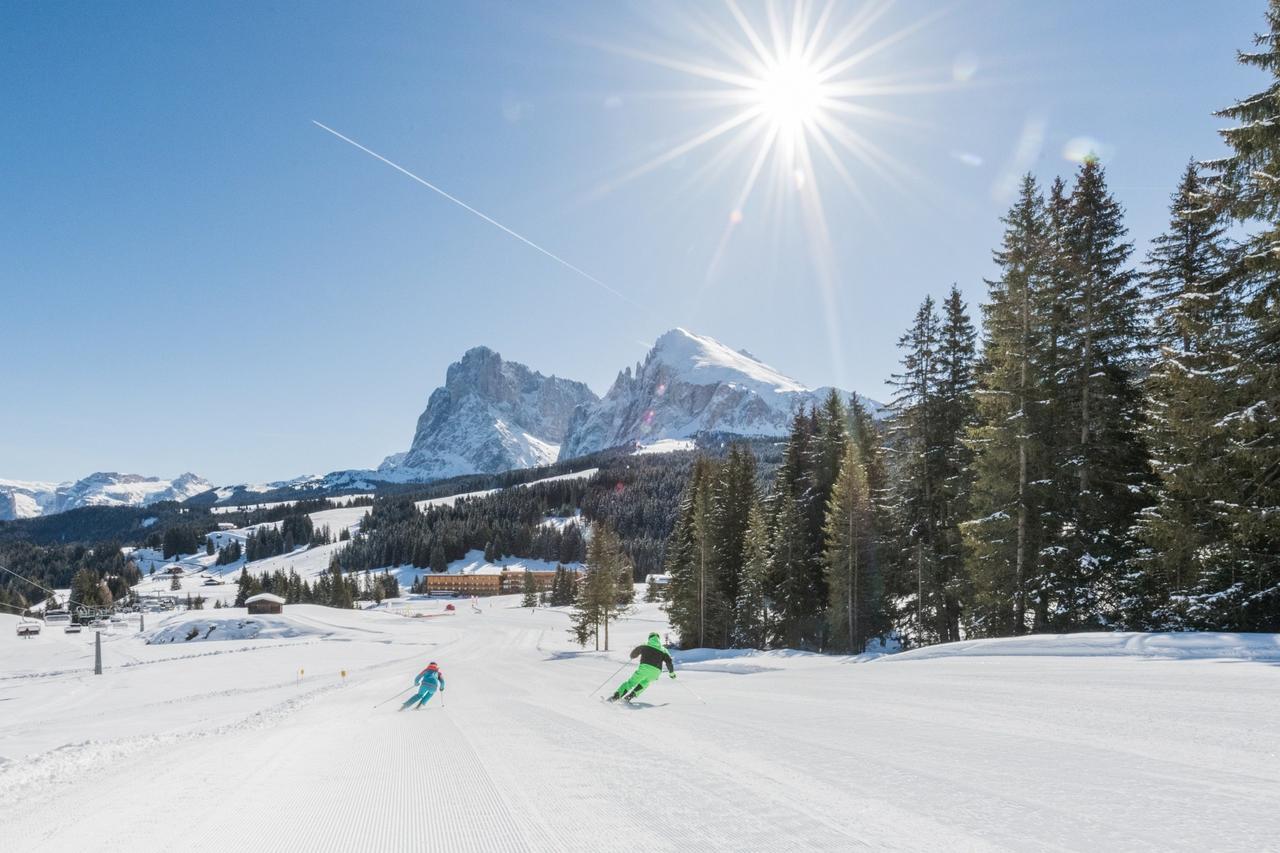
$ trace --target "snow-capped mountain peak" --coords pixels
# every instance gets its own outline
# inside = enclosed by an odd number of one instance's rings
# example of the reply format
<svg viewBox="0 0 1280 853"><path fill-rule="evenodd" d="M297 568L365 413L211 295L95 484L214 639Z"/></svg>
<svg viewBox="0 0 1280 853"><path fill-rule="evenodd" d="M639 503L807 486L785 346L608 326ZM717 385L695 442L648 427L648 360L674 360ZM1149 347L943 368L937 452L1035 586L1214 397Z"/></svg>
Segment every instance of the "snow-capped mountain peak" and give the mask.
<svg viewBox="0 0 1280 853"><path fill-rule="evenodd" d="M696 334L683 328L678 327L659 336L647 359L659 362L671 368L676 379L702 385L720 382L754 385L757 391L772 391L776 393L808 392L812 390L778 371L742 350L735 350L712 338Z"/></svg>
<svg viewBox="0 0 1280 853"><path fill-rule="evenodd" d="M58 484L0 480L0 521L52 514L87 506L142 506L166 500L182 501L209 490L213 485L189 471L172 480L117 472L96 472L79 480Z"/></svg>
<svg viewBox="0 0 1280 853"><path fill-rule="evenodd" d="M560 452L561 460L625 444L692 438L702 433L727 433L748 436L778 436L786 434L795 411L820 403L832 389L807 387L744 351L734 349L714 339L678 327L660 336L643 362L622 372L600 404L578 409Z"/></svg>
<svg viewBox="0 0 1280 853"><path fill-rule="evenodd" d="M396 480L426 480L480 472L488 473L547 464L556 460L572 414L579 405L596 403L597 398L585 384L538 373L517 362L505 361L497 352L482 346L472 348L447 369L445 385L434 390L420 419L409 451L388 456L373 477Z"/></svg>

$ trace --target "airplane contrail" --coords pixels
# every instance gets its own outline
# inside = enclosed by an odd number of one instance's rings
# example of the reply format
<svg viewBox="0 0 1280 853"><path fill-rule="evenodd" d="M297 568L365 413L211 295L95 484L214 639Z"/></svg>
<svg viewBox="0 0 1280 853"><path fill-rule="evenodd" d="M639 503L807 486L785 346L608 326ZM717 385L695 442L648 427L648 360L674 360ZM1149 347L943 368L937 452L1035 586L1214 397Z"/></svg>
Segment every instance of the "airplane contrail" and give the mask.
<svg viewBox="0 0 1280 853"><path fill-rule="evenodd" d="M582 277L632 305L647 310L647 306L642 305L604 282L497 221L435 185L394 162L319 121L312 120L315 125L393 168L445 198L572 271Z"/></svg>

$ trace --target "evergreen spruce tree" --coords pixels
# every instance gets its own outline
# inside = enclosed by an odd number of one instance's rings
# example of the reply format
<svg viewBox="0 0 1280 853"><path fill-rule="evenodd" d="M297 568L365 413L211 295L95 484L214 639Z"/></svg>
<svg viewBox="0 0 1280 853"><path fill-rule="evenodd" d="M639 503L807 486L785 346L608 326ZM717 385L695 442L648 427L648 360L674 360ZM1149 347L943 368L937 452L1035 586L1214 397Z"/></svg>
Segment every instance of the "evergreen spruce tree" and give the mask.
<svg viewBox="0 0 1280 853"><path fill-rule="evenodd" d="M1077 265L1071 248L1072 199L1062 178L1054 178L1045 205L1045 229L1044 278L1042 286L1031 289L1034 343L1032 357L1039 386L1037 405L1030 410L1031 446L1037 451L1038 463L1028 486L1039 524L1029 532L1039 534L1035 564L1025 580L1033 631L1051 630L1051 610L1055 606L1054 580L1073 569L1066 565L1072 558L1067 548L1060 543L1058 533L1075 528L1078 485L1073 469L1077 456L1078 425L1071 415L1079 406L1072 400L1070 382L1079 367L1068 340L1072 322L1071 303Z"/></svg>
<svg viewBox="0 0 1280 853"><path fill-rule="evenodd" d="M555 577L553 579L551 606L563 607L571 605L575 597L575 575L566 570L563 565L557 564Z"/></svg>
<svg viewBox="0 0 1280 853"><path fill-rule="evenodd" d="M939 629L945 613L938 581L941 577L938 548L939 504L945 448L941 440L938 394L941 378L939 322L933 297L925 297L908 332L900 338L903 371L890 379L896 390L891 406L890 445L896 458L893 509L902 538L897 549L897 565L901 569L894 590L902 608L897 617L904 637L913 644L936 642L945 634Z"/></svg>
<svg viewBox="0 0 1280 853"><path fill-rule="evenodd" d="M1138 534L1143 547L1136 555L1124 608L1126 625L1143 630L1217 626L1211 620L1199 620L1197 601L1204 595L1229 591L1215 580L1229 577L1233 568L1230 505L1235 503L1240 486L1230 465L1231 441L1223 423L1241 403L1236 380L1241 352L1239 303L1234 297L1223 221L1194 162L1188 165L1173 199L1169 229L1153 241L1145 274L1156 356L1145 382L1148 412L1145 428L1157 480L1155 504L1138 520Z"/></svg>
<svg viewBox="0 0 1280 853"><path fill-rule="evenodd" d="M97 572L86 566L79 569L72 578L70 594L69 598L75 605L88 606L99 606L103 604L100 593L100 579Z"/></svg>
<svg viewBox="0 0 1280 853"><path fill-rule="evenodd" d="M807 498L806 512L810 515L809 525L816 554L821 554L825 549L827 507L839 473L848 438L848 414L837 392L833 390L828 393L821 407L815 411L815 427L811 452L811 491Z"/></svg>
<svg viewBox="0 0 1280 853"><path fill-rule="evenodd" d="M714 579L708 579L708 573L713 569L709 537L711 522L709 518L714 469L709 460L700 457L695 463L679 507L676 523L666 549L665 571L670 578L664 607L683 648L702 647L706 641L706 620L708 592L714 589Z"/></svg>
<svg viewBox="0 0 1280 853"><path fill-rule="evenodd" d="M434 572L445 572L448 568L448 563L442 543L436 540L431 547L429 561L429 568Z"/></svg>
<svg viewBox="0 0 1280 853"><path fill-rule="evenodd" d="M745 648L764 649L769 645L770 625L767 591L769 587L770 563L768 550L769 540L768 522L761 504L756 500L750 507L743 547L743 564L736 608L735 640L734 645Z"/></svg>
<svg viewBox="0 0 1280 853"><path fill-rule="evenodd" d="M623 549L619 540L619 551L616 601L621 607L628 608L634 603L635 597L634 565Z"/></svg>
<svg viewBox="0 0 1280 853"><path fill-rule="evenodd" d="M249 572L242 570L238 579L237 588L237 592L234 602L234 607L244 607L246 603L246 599L254 594L252 581Z"/></svg>
<svg viewBox="0 0 1280 853"><path fill-rule="evenodd" d="M875 536L874 547L874 556L882 581L889 572L897 538L892 510L892 496L885 458L884 437L874 418L854 394L848 404L850 439L856 444L865 471L871 503Z"/></svg>
<svg viewBox="0 0 1280 853"><path fill-rule="evenodd" d="M645 603L658 603L661 599L661 589L654 579L654 575L650 575L647 579L646 588L644 599Z"/></svg>
<svg viewBox="0 0 1280 853"><path fill-rule="evenodd" d="M1246 225L1250 231L1235 271L1245 316L1239 366L1234 377L1240 395L1239 404L1223 421L1231 448L1227 461L1239 484L1231 505L1224 508L1231 533L1226 552L1203 580L1197 595L1198 619L1229 630L1280 631L1280 511L1280 376L1280 256L1275 249L1280 240L1280 127L1274 119L1280 112L1280 0L1270 0L1266 13L1267 31L1256 37L1257 50L1239 54L1239 61L1270 76L1268 88L1217 113L1239 124L1221 132L1233 153L1214 165L1217 182L1233 219Z"/></svg>
<svg viewBox="0 0 1280 853"><path fill-rule="evenodd" d="M1111 620L1117 607L1123 572L1130 554L1130 529L1145 500L1142 492L1149 478L1147 455L1140 434L1142 418L1138 371L1146 351L1140 323L1141 300L1134 274L1126 265L1133 248L1126 241L1121 208L1108 192L1102 166L1092 157L1081 166L1072 192L1066 231L1066 245L1069 255L1066 286L1062 290L1068 315L1064 340L1072 362L1061 383L1067 399L1072 451L1062 472L1074 479L1074 490L1060 479L1060 493L1070 495L1066 523L1055 531L1057 558L1052 574L1046 577L1043 592L1049 599L1048 629L1062 631L1101 626Z"/></svg>
<svg viewBox="0 0 1280 853"><path fill-rule="evenodd" d="M536 607L538 603L538 593L536 581L532 572L527 569L523 572L522 601L522 606L530 608Z"/></svg>
<svg viewBox="0 0 1280 853"><path fill-rule="evenodd" d="M796 500L786 488L775 490L771 541L769 545L769 592L776 617L772 626L771 643L787 648L804 649L817 649L821 626L817 623L824 619L825 585L821 590L824 600L817 600L818 593L811 581L814 563L820 563L812 551L807 529L807 519Z"/></svg>
<svg viewBox="0 0 1280 853"><path fill-rule="evenodd" d="M983 355L978 367L974 425L968 432L973 481L970 514L974 519L963 526L967 547L967 572L971 582L968 629L978 636L1009 636L1025 632L1028 580L1037 571L1040 531L1032 480L1039 480L1040 460L1035 432L1036 406L1043 383L1037 358L1037 324L1033 319L1033 306L1047 272L1045 208L1034 178L1028 174L1023 180L1018 200L1003 220L1005 227L1002 247L993 254L1001 275L988 283L988 301L983 307Z"/></svg>
<svg viewBox="0 0 1280 853"><path fill-rule="evenodd" d="M976 333L958 289L953 285L944 303L938 355L940 380L937 391L940 455L938 525L935 543L938 576L936 580L940 595L937 619L940 639L947 642L960 640L961 602L968 597L968 581L965 565L961 525L968 517L972 495L972 451L964 439L975 421L976 407L975 349Z"/></svg>
<svg viewBox="0 0 1280 853"><path fill-rule="evenodd" d="M821 446L819 435L823 423L816 413L799 412L794 416L782 463L775 476L772 494L767 505L770 530L768 596L772 602L771 642L794 648L819 649L823 647L827 627L825 613L828 595L819 547L822 541L821 527L815 529L812 508L815 497L826 489L815 473L816 448Z"/></svg>
<svg viewBox="0 0 1280 853"><path fill-rule="evenodd" d="M733 445L724 463L713 469L713 483L710 490L709 520L707 528L712 566L709 574L715 585L714 593L708 597L710 608L707 631L703 643L719 647L732 646L737 616L736 611L744 563L744 549L749 513L756 499L756 459L746 446Z"/></svg>
<svg viewBox="0 0 1280 853"><path fill-rule="evenodd" d="M609 648L609 623L627 609L619 601L618 579L622 571L626 570L627 561L616 533L607 525L597 522L592 527L585 570L578 585L570 631L579 644L584 646L593 638L597 650Z"/></svg>
<svg viewBox="0 0 1280 853"><path fill-rule="evenodd" d="M353 589L354 583L349 583L348 579L344 577L339 556L335 553L331 559L328 571L330 582L330 599L328 603L331 607L348 609L352 608L358 591Z"/></svg>
<svg viewBox="0 0 1280 853"><path fill-rule="evenodd" d="M875 534L871 497L865 469L856 444L848 440L827 510L824 559L830 598L828 611L832 629L831 645L855 654L863 652L868 637L877 633L880 612L879 602L881 593L875 558Z"/></svg>

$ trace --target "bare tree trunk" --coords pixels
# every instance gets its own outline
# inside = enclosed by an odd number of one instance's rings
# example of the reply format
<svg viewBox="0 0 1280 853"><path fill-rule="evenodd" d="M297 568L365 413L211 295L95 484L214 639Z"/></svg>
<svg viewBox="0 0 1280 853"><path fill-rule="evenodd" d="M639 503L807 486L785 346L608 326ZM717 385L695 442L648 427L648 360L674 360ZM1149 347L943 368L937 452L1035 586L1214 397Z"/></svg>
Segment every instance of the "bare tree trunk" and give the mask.
<svg viewBox="0 0 1280 853"><path fill-rule="evenodd" d="M853 576L853 593L851 604L853 643L853 653L862 653L858 621L860 602L859 590L860 568L858 549L855 539L853 546L854 571Z"/></svg>
<svg viewBox="0 0 1280 853"><path fill-rule="evenodd" d="M922 644L923 644L924 627L923 616L923 543L917 542L917 572L918 586L917 615Z"/></svg>
<svg viewBox="0 0 1280 853"><path fill-rule="evenodd" d="M1018 492L1019 498L1015 571L1014 609L1013 634L1018 635L1025 633L1024 613L1026 608L1025 595L1025 559L1027 516L1026 490L1027 484L1027 456L1024 437L1020 442L1019 453L1019 475Z"/></svg>
<svg viewBox="0 0 1280 853"><path fill-rule="evenodd" d="M852 508L848 510L848 541L850 550L849 561L851 576L846 583L847 607L849 622L849 647L852 653L854 646L856 630L856 614L854 610L854 603L856 596L854 592L854 585L856 581L856 569L854 565L856 554Z"/></svg>
<svg viewBox="0 0 1280 853"><path fill-rule="evenodd" d="M1094 308L1093 303L1094 289L1091 282L1086 285L1085 328L1085 337L1082 369L1083 377L1081 396L1081 429L1080 442L1081 446L1079 479L1081 494L1087 492L1089 487L1087 451L1090 439L1090 388L1093 369L1093 328Z"/></svg>
<svg viewBox="0 0 1280 853"><path fill-rule="evenodd" d="M1024 615L1026 607L1025 596L1025 563L1027 514L1027 446L1029 427L1027 408L1028 386L1028 369L1030 342L1030 277L1023 285L1022 314L1022 337L1020 359L1019 398L1019 461L1017 543L1016 547L1013 634L1018 635L1025 633Z"/></svg>
<svg viewBox="0 0 1280 853"><path fill-rule="evenodd" d="M706 598L705 582L706 562L706 534L704 529L702 534L699 551L700 555L699 582L699 647L705 647L705 620Z"/></svg>

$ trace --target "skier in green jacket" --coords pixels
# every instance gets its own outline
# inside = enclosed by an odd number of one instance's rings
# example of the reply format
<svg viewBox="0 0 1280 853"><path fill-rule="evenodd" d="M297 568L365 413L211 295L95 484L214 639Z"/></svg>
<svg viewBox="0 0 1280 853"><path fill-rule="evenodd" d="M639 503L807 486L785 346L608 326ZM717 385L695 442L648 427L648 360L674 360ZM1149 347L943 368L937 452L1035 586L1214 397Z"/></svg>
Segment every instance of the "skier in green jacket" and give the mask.
<svg viewBox="0 0 1280 853"><path fill-rule="evenodd" d="M629 654L631 659L640 658L640 662L634 674L622 684L608 700L612 702L622 698L631 701L641 694L652 682L660 677L663 665L667 667L671 678L675 678L674 666L671 656L663 646L659 635L655 632L650 634L646 644L638 646Z"/></svg>

